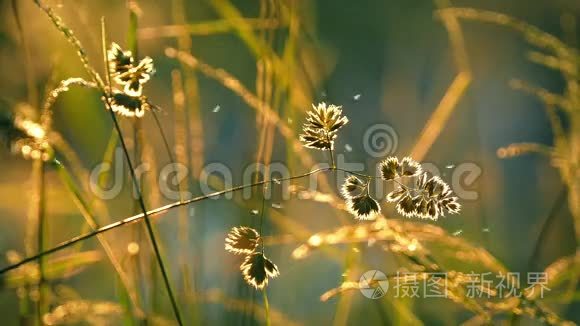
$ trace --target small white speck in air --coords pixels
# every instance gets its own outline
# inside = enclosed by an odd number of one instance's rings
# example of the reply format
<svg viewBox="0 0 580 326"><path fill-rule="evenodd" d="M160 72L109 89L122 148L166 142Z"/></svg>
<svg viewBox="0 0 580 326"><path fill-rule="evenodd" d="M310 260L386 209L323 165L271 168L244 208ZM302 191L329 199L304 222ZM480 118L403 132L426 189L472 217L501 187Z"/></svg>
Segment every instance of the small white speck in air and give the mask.
<svg viewBox="0 0 580 326"><path fill-rule="evenodd" d="M353 252L356 252L357 253L361 251L357 248L352 248Z"/></svg>
<svg viewBox="0 0 580 326"><path fill-rule="evenodd" d="M216 105L213 109L213 111L212 109L213 113L216 113L220 111L221 107L220 105Z"/></svg>
<svg viewBox="0 0 580 326"><path fill-rule="evenodd" d="M253 215L258 215L259 211L256 209L254 209L250 211L250 214Z"/></svg>
<svg viewBox="0 0 580 326"><path fill-rule="evenodd" d="M281 181L279 179L275 178L273 178L272 181L277 184L281 184Z"/></svg>
<svg viewBox="0 0 580 326"><path fill-rule="evenodd" d="M352 151L352 147L348 144L345 144L345 149L347 152L351 152Z"/></svg>
<svg viewBox="0 0 580 326"><path fill-rule="evenodd" d="M451 164L446 166L447 169L451 169L455 167L455 165Z"/></svg>
<svg viewBox="0 0 580 326"><path fill-rule="evenodd" d="M281 209L282 207L283 206L279 203L272 203L272 204L271 206L276 209Z"/></svg>
<svg viewBox="0 0 580 326"><path fill-rule="evenodd" d="M463 230L460 229L460 230L455 231L453 234L453 236L458 236L462 234Z"/></svg>
<svg viewBox="0 0 580 326"><path fill-rule="evenodd" d="M356 102L357 101L361 98L361 94L357 94L353 96L353 98Z"/></svg>
<svg viewBox="0 0 580 326"><path fill-rule="evenodd" d="M483 227L482 232L490 232L490 229L488 228L484 228Z"/></svg>

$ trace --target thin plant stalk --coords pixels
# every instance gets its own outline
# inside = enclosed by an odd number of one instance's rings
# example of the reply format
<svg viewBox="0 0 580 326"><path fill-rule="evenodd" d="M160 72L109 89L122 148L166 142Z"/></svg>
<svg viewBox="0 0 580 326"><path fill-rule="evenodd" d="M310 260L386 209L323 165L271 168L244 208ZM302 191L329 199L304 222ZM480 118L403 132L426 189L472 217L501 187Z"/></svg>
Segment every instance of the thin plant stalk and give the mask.
<svg viewBox="0 0 580 326"><path fill-rule="evenodd" d="M176 147L181 142L181 153L176 154L181 156L180 161L188 167L191 176L185 179L184 184L187 190L193 178L200 175L203 168L204 152L203 131L197 78L194 69L180 62L180 70L176 70L177 73L173 83L174 91ZM194 230L195 238L200 238L204 228L203 220L193 224L189 222L188 213L182 209L179 213L179 233L178 237L181 249L181 269L184 291L195 293L201 269L196 265L189 269L188 262L190 253L189 236L190 229ZM171 16L173 24L182 25L187 23L185 0L171 0ZM174 36L179 50L191 53L192 47L192 38L187 30L181 30ZM204 251L203 242L193 245L193 254L202 262ZM199 308L195 305L188 309L193 323L198 323L200 314ZM176 136L179 131L183 134L181 139ZM178 93L181 98L175 97ZM191 276L192 282L188 281Z"/></svg>
<svg viewBox="0 0 580 326"><path fill-rule="evenodd" d="M237 21L228 19L215 19L208 21L204 21L196 23L182 23L151 27L143 27L138 29L138 35L140 39L147 39L170 38L179 37L183 35L189 36L205 36L229 33L235 30L234 26L243 21ZM244 18L243 20L247 25L257 30L275 29L286 26L284 23L277 20L270 20L255 18Z"/></svg>
<svg viewBox="0 0 580 326"><path fill-rule="evenodd" d="M186 109L186 96L184 89L182 74L179 69L174 69L171 74L172 95L174 110L174 142L175 162L187 167L191 167L189 158L190 156L191 147L188 142L190 131L188 120L188 116ZM178 219L177 226L178 228L179 258L181 285L181 291L184 293L196 293L191 280L192 275L189 268L190 256L189 241L190 227L189 218L192 214L184 208L178 210ZM188 316L192 324L198 324L197 321L198 316L197 307L193 302L186 302L187 306ZM189 178L185 178L179 182L180 187L180 191L189 191ZM154 118L158 117L155 114Z"/></svg>
<svg viewBox="0 0 580 326"><path fill-rule="evenodd" d="M113 131L111 134L106 147L105 153L103 156L103 162L107 163L112 164L114 159L115 150L117 146L118 138L117 134ZM99 176L99 180L98 180L100 187L105 187L109 182L110 177L112 169L103 171Z"/></svg>
<svg viewBox="0 0 580 326"><path fill-rule="evenodd" d="M145 212L137 214L99 228L99 229L75 237L41 253L35 255L24 259L17 263L11 265L4 268L0 269L0 275L17 268L25 264L38 259L40 257L62 250L79 242L96 236L100 234L105 233L123 226L137 222L145 218L145 214L149 219L149 217L162 214L178 207L185 206L197 202L246 189L264 185L299 179L325 172L334 171L341 171L353 175L369 178L379 178L379 177L367 175L360 173L340 168L323 167L323 168L314 169L309 172L284 178L279 178L265 179L261 181L237 186L225 189L208 194L191 198L186 200L174 202Z"/></svg>
<svg viewBox="0 0 580 326"><path fill-rule="evenodd" d="M264 184L262 187L262 200L260 212L260 222L259 231L261 243L261 250L263 256L265 248L263 238L262 239L263 233L263 227L265 216L265 211L266 191L268 184ZM269 326L270 324L269 308L269 304L266 290L266 286L262 289L265 311L265 317L266 325Z"/></svg>
<svg viewBox="0 0 580 326"><path fill-rule="evenodd" d="M21 43L24 55L25 65L24 63L26 81L27 85L27 94L29 104L34 107L38 106L39 93L36 87L36 80L34 70L34 66L31 64L32 60L29 46L26 40L25 34L22 22L20 16L19 1L13 0L11 4L19 38Z"/></svg>
<svg viewBox="0 0 580 326"><path fill-rule="evenodd" d="M38 202L37 209L37 249L40 254L44 249L45 223L46 225L45 214L45 167L44 162L41 158L34 161L34 167L36 174L37 190L37 194L36 194ZM37 306L37 318L38 325L43 325L43 321L42 321L46 296L44 292L44 284L45 280L44 269L44 258L39 256L38 261L39 276Z"/></svg>
<svg viewBox="0 0 580 326"><path fill-rule="evenodd" d="M126 0L129 16L129 23L126 38L127 46L135 58L139 58L139 49L137 37L138 19L138 11L140 10L136 2L132 0ZM145 160L143 156L145 144L141 119L135 119L132 121L133 141L133 156L136 167ZM142 255L135 255L130 261L133 266L133 270L135 274L135 278L139 280L139 275L142 271L142 267L141 263L142 259ZM137 225L131 229L131 238L134 243L141 244L141 227ZM106 57L104 58L107 75L107 86L111 86L111 78L109 68L109 64ZM157 288L152 285L152 295L153 299L152 312L156 313L155 300L158 296L156 292ZM135 213L140 211L140 207L139 198L135 198L133 202L133 209ZM151 278L153 278L153 284L155 284L156 272L154 261L151 265ZM142 182L135 186L140 188L135 191L143 196L143 191ZM103 43L103 54L105 54L106 47ZM105 32L103 29L103 40L105 37ZM118 137L122 138L120 132ZM150 198L147 202L151 203Z"/></svg>
<svg viewBox="0 0 580 326"><path fill-rule="evenodd" d="M139 183L135 173L129 152L123 137L121 129L115 114L112 109L109 98L105 97L105 102L116 130L119 136L119 140L128 166L133 184L136 190L137 199L144 218L146 227L155 255L170 300L175 317L179 325L183 325L180 312L170 282L160 251L152 224L149 218L142 194L141 192ZM110 81L110 74L109 65L106 53L106 39L104 18L102 20L102 31L103 53L104 60L107 73L107 80Z"/></svg>
<svg viewBox="0 0 580 326"><path fill-rule="evenodd" d="M234 187L214 192L210 194L200 196L179 202L175 202L150 210L146 212L147 217L163 214L175 208L188 205L197 202L222 195L228 193L236 192L245 189L258 186L303 178L316 174L333 170L327 167L313 170L307 173L280 179L267 179L254 183L241 185ZM98 229L70 239L50 249L48 249L40 253L24 259L17 263L11 265L4 268L0 269L0 275L17 268L25 264L36 260L40 257L48 255L69 247L79 242L96 236L100 234L108 232L119 227L137 222L144 219L145 213L140 213L110 224L109 224Z"/></svg>
<svg viewBox="0 0 580 326"><path fill-rule="evenodd" d="M267 290L265 286L262 290L262 294L264 303L265 313L265 322L267 326L269 326L271 325L270 316L270 311L269 302L267 294Z"/></svg>
<svg viewBox="0 0 580 326"><path fill-rule="evenodd" d="M153 109L151 112L155 122L157 128L159 132L163 142L164 148L170 160L170 162L175 168L177 163L173 154L167 138L161 124L159 119L155 111ZM179 202L183 201L183 191L181 183L177 184L179 195Z"/></svg>
<svg viewBox="0 0 580 326"><path fill-rule="evenodd" d="M83 198L78 188L72 179L72 177L64 166L59 161L55 160L54 162L58 171L62 182L66 186L81 214L84 218L88 226L93 230L98 229L98 224L89 206ZM133 306L134 312L140 317L144 315L140 307L135 288L132 286L130 281L122 267L120 262L115 255L111 246L103 235L99 235L97 238L110 261L117 274L118 278L127 294Z"/></svg>

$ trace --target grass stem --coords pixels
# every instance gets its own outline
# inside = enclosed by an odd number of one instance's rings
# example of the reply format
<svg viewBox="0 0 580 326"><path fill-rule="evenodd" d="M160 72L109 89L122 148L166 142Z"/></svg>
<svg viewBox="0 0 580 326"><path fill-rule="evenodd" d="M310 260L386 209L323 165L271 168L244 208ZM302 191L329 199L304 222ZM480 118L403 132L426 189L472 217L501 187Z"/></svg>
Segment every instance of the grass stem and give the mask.
<svg viewBox="0 0 580 326"><path fill-rule="evenodd" d="M265 314L265 320L266 326L270 326L271 325L270 318L270 311L269 302L267 294L267 290L265 286L262 290L263 298L264 302Z"/></svg>
<svg viewBox="0 0 580 326"><path fill-rule="evenodd" d="M222 195L227 193L240 191L251 187L303 178L312 175L333 170L330 168L319 168L303 174L279 179L267 179L254 183L241 185L234 187L214 192L210 194L204 195L181 201L174 202L148 211L146 213L147 217L163 214L175 208L187 205L204 200ZM79 242L96 236L118 228L122 226L134 223L144 219L145 213L140 213L135 215L99 228L93 231L72 238L54 247L37 254L24 259L19 262L0 269L0 275L17 268L25 264L38 259L42 257L59 251L75 244Z"/></svg>
<svg viewBox="0 0 580 326"><path fill-rule="evenodd" d="M162 275L163 279L172 307L176 319L179 325L183 325L179 308L172 290L169 278L161 254L160 250L151 221L150 221L140 187L131 159L128 148L123 137L122 131L115 114L112 109L109 97L110 85L108 85L108 91L104 86L102 90L104 92L105 98L104 102L109 112L119 139L130 173L132 181L136 191L138 202L144 218L146 227L155 255L158 264ZM104 18L101 20L102 30L102 46L103 54L107 75L107 80L110 80L109 64L106 53L106 38Z"/></svg>
<svg viewBox="0 0 580 326"><path fill-rule="evenodd" d="M37 194L38 198L37 215L38 230L37 231L37 249L40 254L44 249L45 222L46 224L45 215L45 172L44 163L40 158L34 162L37 175L38 190ZM38 291L37 312L38 324L43 325L42 317L43 318L45 300L44 289L43 289L45 280L44 269L44 258L40 256L38 260L39 276Z"/></svg>

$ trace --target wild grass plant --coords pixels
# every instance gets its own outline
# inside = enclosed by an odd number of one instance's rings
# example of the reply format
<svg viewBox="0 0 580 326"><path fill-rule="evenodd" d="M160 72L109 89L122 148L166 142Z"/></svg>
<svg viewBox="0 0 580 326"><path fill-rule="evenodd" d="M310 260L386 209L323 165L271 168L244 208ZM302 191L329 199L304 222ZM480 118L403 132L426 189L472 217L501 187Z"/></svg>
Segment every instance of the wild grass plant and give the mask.
<svg viewBox="0 0 580 326"><path fill-rule="evenodd" d="M228 0L212 0L207 3L221 17L211 22L189 24L183 14L184 1L171 1L173 26L139 28L140 7L134 0L127 3L129 22L126 45L107 36L112 23L101 17L99 61L90 57L82 42L52 7L42 0L33 1L74 50L84 69L84 77L71 77L57 83L41 102L32 90L28 103L14 107L1 124L14 153L32 161L34 188L27 224L24 255L13 251L7 253L9 265L0 269L3 285L16 291L23 325L32 319L37 324L203 324L205 303L220 304L225 309L246 314L265 324L302 324L269 302L267 288L291 267L275 263L269 250L282 243L298 244L290 255L297 265L319 252L344 266L343 282L319 295L323 302L339 297L332 323L347 325L353 298L348 293L362 288L357 276L368 267L360 256L360 246L371 247L398 261L395 272L386 276L390 282L407 282L411 271L415 282L433 275L445 275L444 297L470 313L466 324L490 324L502 320L516 321L520 316L553 325L574 324L562 317L557 304L575 299L579 266L578 254L560 258L545 269L549 287L562 289L540 297L540 288L518 281L500 260L483 247L456 236L433 223L445 217L461 218L461 201L444 179L424 170L421 164L473 79L459 20L468 19L506 25L525 35L527 41L548 53L531 52L530 60L561 72L566 80L566 91L562 96L517 80L511 86L535 95L545 103L554 134L554 147L540 144L513 144L498 150L499 157L510 157L531 151L550 155L564 182L578 240L580 236L579 130L578 51L539 29L502 14L462 8L453 8L441 0L437 14L448 32L458 72L421 133L409 156L384 156L376 170L352 171L339 164L336 142L356 116L346 116L340 105L315 100L315 93L326 67L305 67L301 55L315 56L309 46L316 36L301 14L309 5L291 1L259 1L259 18L247 18ZM188 167L194 179L202 174L204 159L204 130L199 103L201 95L198 85L199 76L215 80L255 111L258 133L256 160L267 168L250 183L229 187L212 178L212 186L222 189L196 196L192 178L176 183L179 199L162 205L156 179L139 179L137 166L144 162L157 166L163 157L153 149L153 138L160 139L166 161ZM74 149L52 125L53 108L61 95L77 87L89 90L109 116L113 127L103 161L111 163L118 144L135 194L130 217L111 215L106 201L91 194L88 174ZM261 301L235 299L223 290L203 291L201 261L189 261L193 251L200 258L204 248L190 247L189 239L203 236L198 230L208 217L187 211L197 203L247 189L253 190L251 225L223 227L224 243L222 248L238 257L240 277L251 292L258 290ZM210 65L192 54L191 36L231 32L235 33L256 59L255 92L227 70ZM57 244L49 239L50 219L46 214L47 196L46 171L55 171L87 225L77 235ZM140 51L139 39L175 37L178 46L165 48L163 60L174 60L178 68L171 71L173 112L172 133L167 132L166 109L154 104L159 100L148 96L157 61ZM314 233L274 208L282 206L265 194L284 183L292 182L289 191L301 200L326 205L336 218L336 228ZM86 298L59 281L82 272L106 257L116 274L117 300ZM170 254L154 222L177 209L179 263ZM272 160L276 132L282 136L290 169L302 172L279 178L266 177ZM378 307L382 311L395 307L402 324L422 324L412 309L413 302L389 297ZM475 271L504 275L514 294L503 296L489 285L483 286ZM123 228L131 228L127 249L109 235ZM321 182L316 190L301 187L299 182L314 176ZM393 190L378 198L372 191L377 183L388 184ZM105 255L82 247L90 238L96 238ZM338 187L332 182L340 172L347 175ZM481 296L475 298L469 295L475 281ZM399 216L390 216L381 207L392 206ZM561 124L562 113L571 124L567 129ZM106 185L110 175L105 174L97 181ZM317 162L320 152L327 156L327 162Z"/></svg>

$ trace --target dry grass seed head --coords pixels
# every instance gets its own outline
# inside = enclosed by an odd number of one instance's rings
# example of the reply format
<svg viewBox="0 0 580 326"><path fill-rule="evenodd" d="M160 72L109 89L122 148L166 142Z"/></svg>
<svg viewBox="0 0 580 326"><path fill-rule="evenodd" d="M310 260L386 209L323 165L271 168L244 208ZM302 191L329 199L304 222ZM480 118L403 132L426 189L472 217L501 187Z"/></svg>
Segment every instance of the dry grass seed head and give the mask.
<svg viewBox="0 0 580 326"><path fill-rule="evenodd" d="M263 289L268 283L268 277L273 278L279 276L279 271L276 265L271 261L261 252L254 252L246 257L240 267L245 281L256 289Z"/></svg>
<svg viewBox="0 0 580 326"><path fill-rule="evenodd" d="M363 194L358 196L348 199L346 204L349 211L354 215L356 219L361 220L374 220L379 215L381 210L380 206L376 200L367 194Z"/></svg>
<svg viewBox="0 0 580 326"><path fill-rule="evenodd" d="M133 118L132 117L140 118L144 116L145 112L152 109L152 107L145 96L131 96L121 91L115 90L111 96L110 103L112 111L122 116Z"/></svg>
<svg viewBox="0 0 580 326"><path fill-rule="evenodd" d="M351 175L345 179L345 181L342 187L341 192L343 195L345 199L350 199L359 195L363 192L366 186L366 184L362 182L363 181L353 175Z"/></svg>
<svg viewBox="0 0 580 326"><path fill-rule="evenodd" d="M327 132L335 132L343 126L348 123L348 118L342 115L342 111L340 106L336 106L332 104L328 105L324 102L320 102L317 106L312 105L314 110L307 112L307 123L305 124L305 128L309 128L314 130L318 129L322 129Z"/></svg>
<svg viewBox="0 0 580 326"><path fill-rule="evenodd" d="M413 176L419 175L422 171L421 165L410 157L406 157L399 161L397 157L389 157L380 163L380 169L381 177L385 180L392 180L396 179L400 177Z"/></svg>
<svg viewBox="0 0 580 326"><path fill-rule="evenodd" d="M313 110L307 112L306 122L303 127L303 132L299 137L300 141L306 146L304 147L322 150L331 150L337 135L337 131L342 127L348 123L348 118L342 115L341 107L321 102L315 107L313 103Z"/></svg>
<svg viewBox="0 0 580 326"><path fill-rule="evenodd" d="M225 240L225 248L226 250L235 254L250 254L254 252L258 245L260 238L259 233L254 229L247 227L235 227L230 230Z"/></svg>
<svg viewBox="0 0 580 326"><path fill-rule="evenodd" d="M396 206L396 209L398 213L406 217L411 217L415 215L416 211L415 202L411 194L407 193L400 199Z"/></svg>

